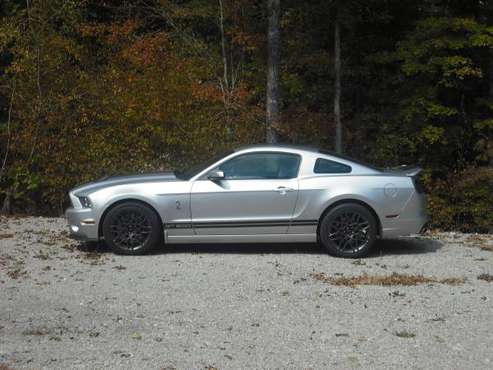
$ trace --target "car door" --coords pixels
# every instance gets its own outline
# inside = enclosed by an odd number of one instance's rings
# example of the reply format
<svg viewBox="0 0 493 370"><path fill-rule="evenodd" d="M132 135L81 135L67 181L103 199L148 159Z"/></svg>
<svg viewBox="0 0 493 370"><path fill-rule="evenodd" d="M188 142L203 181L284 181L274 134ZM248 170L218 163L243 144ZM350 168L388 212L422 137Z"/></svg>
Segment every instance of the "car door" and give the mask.
<svg viewBox="0 0 493 370"><path fill-rule="evenodd" d="M267 234L286 234L296 204L298 189L298 183L297 176L301 160L301 156L292 153L276 152L252 152L234 157L215 168L212 172L221 171L224 177L219 179L210 179L206 176L195 181L191 191L191 203L192 223L195 233L201 235L244 235Z"/></svg>

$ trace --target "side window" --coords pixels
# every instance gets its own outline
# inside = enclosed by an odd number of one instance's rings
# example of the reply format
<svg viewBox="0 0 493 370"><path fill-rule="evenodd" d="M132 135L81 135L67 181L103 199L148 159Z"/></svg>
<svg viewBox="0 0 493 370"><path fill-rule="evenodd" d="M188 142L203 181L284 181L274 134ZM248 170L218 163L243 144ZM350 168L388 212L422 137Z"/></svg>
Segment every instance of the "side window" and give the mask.
<svg viewBox="0 0 493 370"><path fill-rule="evenodd" d="M218 169L224 172L226 179L289 179L297 177L300 160L300 156L294 154L284 153L268 153L260 152L241 155L230 160L220 165Z"/></svg>
<svg viewBox="0 0 493 370"><path fill-rule="evenodd" d="M349 173L353 170L350 166L346 165L326 159L318 158L316 161L314 168L314 173L325 174L332 174Z"/></svg>

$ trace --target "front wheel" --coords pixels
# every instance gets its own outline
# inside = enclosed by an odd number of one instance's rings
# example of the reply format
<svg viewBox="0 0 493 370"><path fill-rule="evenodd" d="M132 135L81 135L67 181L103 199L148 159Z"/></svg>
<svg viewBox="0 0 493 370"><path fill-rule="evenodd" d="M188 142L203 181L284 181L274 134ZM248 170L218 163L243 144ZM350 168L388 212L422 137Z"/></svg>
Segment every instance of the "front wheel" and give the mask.
<svg viewBox="0 0 493 370"><path fill-rule="evenodd" d="M148 206L142 203L129 201L117 205L110 210L104 219L102 229L104 238L109 247L116 253L121 254L134 255L143 254L153 249L158 246L161 240L161 226L159 218L153 210Z"/></svg>
<svg viewBox="0 0 493 370"><path fill-rule="evenodd" d="M349 258L359 258L367 255L376 240L377 232L377 221L370 211L366 208L358 204L348 204L339 205L330 210L324 217L321 222L319 230L319 238L321 242L331 255Z"/></svg>

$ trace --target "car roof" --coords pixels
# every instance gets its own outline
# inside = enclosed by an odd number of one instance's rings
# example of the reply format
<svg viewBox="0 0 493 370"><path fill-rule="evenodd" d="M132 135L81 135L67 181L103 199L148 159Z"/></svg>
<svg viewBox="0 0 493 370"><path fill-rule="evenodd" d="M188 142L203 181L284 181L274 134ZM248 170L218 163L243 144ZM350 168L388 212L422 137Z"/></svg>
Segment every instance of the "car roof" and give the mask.
<svg viewBox="0 0 493 370"><path fill-rule="evenodd" d="M310 146L297 145L291 144L279 144L256 144L245 146L240 147L234 150L236 152L252 149L261 150L275 150L284 149L298 151L304 151L314 153L320 152L318 148Z"/></svg>

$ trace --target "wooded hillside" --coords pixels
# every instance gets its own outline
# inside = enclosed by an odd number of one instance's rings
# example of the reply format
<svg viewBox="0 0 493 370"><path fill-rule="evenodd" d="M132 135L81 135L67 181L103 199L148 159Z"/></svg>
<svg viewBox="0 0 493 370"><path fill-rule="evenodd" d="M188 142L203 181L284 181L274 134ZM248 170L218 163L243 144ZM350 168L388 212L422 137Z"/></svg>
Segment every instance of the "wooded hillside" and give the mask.
<svg viewBox="0 0 493 370"><path fill-rule="evenodd" d="M110 174L186 167L232 147L269 140L339 149L348 155L382 166L417 164L424 168L424 178L429 194L433 226L483 232L493 231L493 0L347 0L132 0L3 0L0 4L0 203L4 211L55 214L63 209L64 193L74 185Z"/></svg>

